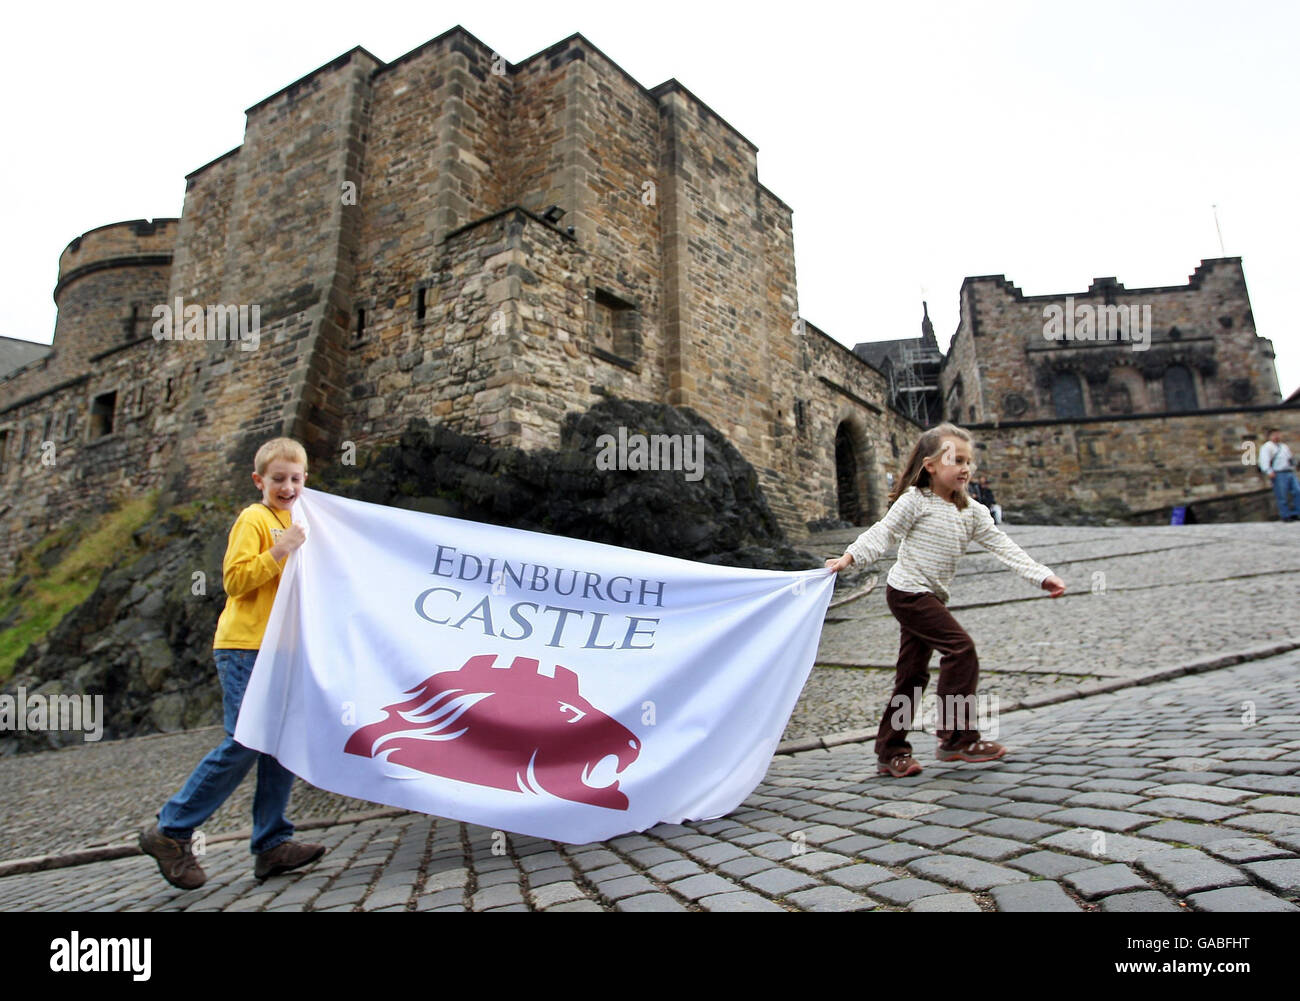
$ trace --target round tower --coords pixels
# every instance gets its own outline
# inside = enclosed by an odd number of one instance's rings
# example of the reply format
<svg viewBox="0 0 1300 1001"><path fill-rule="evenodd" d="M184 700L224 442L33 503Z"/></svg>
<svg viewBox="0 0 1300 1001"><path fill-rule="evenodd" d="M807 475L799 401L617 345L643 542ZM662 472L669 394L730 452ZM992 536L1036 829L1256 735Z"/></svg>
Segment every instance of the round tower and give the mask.
<svg viewBox="0 0 1300 1001"><path fill-rule="evenodd" d="M102 352L151 335L153 306L166 302L178 219L170 218L119 222L93 229L72 240L59 259L59 278L53 294L58 309L49 376L56 381L77 376L93 365L92 359Z"/></svg>

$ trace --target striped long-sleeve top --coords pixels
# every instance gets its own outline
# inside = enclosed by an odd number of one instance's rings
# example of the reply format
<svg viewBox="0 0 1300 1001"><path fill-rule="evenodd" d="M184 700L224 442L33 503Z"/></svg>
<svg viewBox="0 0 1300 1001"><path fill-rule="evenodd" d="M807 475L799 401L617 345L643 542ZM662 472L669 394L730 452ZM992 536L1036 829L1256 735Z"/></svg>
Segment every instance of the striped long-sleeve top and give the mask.
<svg viewBox="0 0 1300 1001"><path fill-rule="evenodd" d="M948 585L955 575L958 561L971 541L977 542L1007 566L1038 586L1054 572L1049 567L1034 560L994 524L992 517L984 505L972 499L965 509L960 510L952 502L936 495L930 488L911 486L897 499L883 518L860 536L845 550L853 556L855 565L870 567L893 543L898 545L897 561L888 573L887 583L897 590L932 593L945 604L949 601Z"/></svg>

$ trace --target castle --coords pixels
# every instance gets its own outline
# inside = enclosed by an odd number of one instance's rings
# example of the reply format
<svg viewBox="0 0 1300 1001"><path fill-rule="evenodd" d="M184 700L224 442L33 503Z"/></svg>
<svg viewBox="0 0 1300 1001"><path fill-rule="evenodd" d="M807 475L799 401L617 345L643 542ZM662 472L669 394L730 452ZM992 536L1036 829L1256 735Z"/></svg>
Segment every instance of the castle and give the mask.
<svg viewBox="0 0 1300 1001"><path fill-rule="evenodd" d="M971 429L977 436L977 458L1002 504L1037 519L1075 521L1079 512L1167 522L1170 507L1192 506L1210 519L1268 518L1273 510L1268 484L1257 472L1253 457L1271 425L1291 432L1297 422L1296 401L1282 402L1271 341L1257 334L1240 257L1203 260L1184 285L1128 289L1113 277L1095 279L1088 289L1074 293L1026 296L1002 275L968 277L960 290L960 322L946 355L939 359L927 316L921 338L858 345L853 349L889 374L897 409L919 397L927 411ZM920 388L906 397L908 384Z"/></svg>
<svg viewBox="0 0 1300 1001"><path fill-rule="evenodd" d="M243 144L188 175L182 216L102 225L73 240L60 258L53 349L0 348L0 570L42 532L155 486L184 496L244 488L256 444L277 433L303 439L315 468L347 452L392 442L414 416L504 445L555 448L563 416L610 396L690 407L723 432L754 467L776 516L796 537L827 517L867 523L885 512L886 479L927 419L899 403L899 382L799 316L790 207L757 180L757 148L675 79L648 90L578 33L514 65L458 26L389 63L357 47L249 108ZM1142 370L1140 379L1094 358L1128 347L1047 342L1032 332L1038 297L1026 298L999 276L963 285L961 327L931 386L944 411L1005 451L1001 473L1034 468L1023 489L1048 490L1079 461L1117 462L1089 491L1123 490L1129 443L1114 443L1087 421L1129 419L1168 403L1151 386L1188 384ZM1214 424L1220 453L1240 431L1255 433L1279 398L1265 342L1255 336L1238 261L1205 261L1193 279L1195 300L1172 290L1141 290L1189 304L1151 344L1151 358L1190 368L1199 407L1235 401L1237 418ZM1234 450L1208 480L1171 481L1142 499L1158 506L1199 485L1227 495L1258 487L1244 479ZM1017 480L1009 475L998 499L1014 505ZM1064 388L1064 370L1082 374L1079 392ZM1125 294L1113 283L1093 289L1099 298ZM1205 370L1203 348L1218 362L1219 376Z"/></svg>

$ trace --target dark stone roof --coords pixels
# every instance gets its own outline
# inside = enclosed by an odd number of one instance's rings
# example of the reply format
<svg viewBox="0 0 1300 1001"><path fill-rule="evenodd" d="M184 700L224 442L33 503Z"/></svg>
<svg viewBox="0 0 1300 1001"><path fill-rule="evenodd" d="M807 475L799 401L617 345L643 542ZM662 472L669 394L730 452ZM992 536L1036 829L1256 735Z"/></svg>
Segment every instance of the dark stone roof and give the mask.
<svg viewBox="0 0 1300 1001"><path fill-rule="evenodd" d="M51 353L52 346L8 337L0 336L0 376L6 375Z"/></svg>
<svg viewBox="0 0 1300 1001"><path fill-rule="evenodd" d="M910 344L921 344L922 338L917 337L865 342L861 342L855 345L852 350L866 362L879 370L884 371L884 363L887 357L895 362L901 361L903 346Z"/></svg>
<svg viewBox="0 0 1300 1001"><path fill-rule="evenodd" d="M911 346L939 350L932 323L928 315L928 303L923 303L922 336L867 342L861 342L853 347L852 352L883 373L886 359L899 364L902 360L904 346Z"/></svg>

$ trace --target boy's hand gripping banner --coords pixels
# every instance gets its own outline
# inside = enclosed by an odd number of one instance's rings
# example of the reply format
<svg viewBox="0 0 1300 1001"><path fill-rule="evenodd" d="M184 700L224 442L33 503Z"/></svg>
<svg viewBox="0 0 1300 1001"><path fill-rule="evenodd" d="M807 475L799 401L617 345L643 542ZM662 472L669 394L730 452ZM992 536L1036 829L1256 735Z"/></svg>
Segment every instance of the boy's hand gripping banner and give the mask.
<svg viewBox="0 0 1300 1001"><path fill-rule="evenodd" d="M762 779L813 663L835 579L825 568L793 573L719 567L605 545L374 505L305 489L292 512L310 536L287 561L235 732L238 743L268 753L309 783L336 793L493 828L578 844L666 823L717 818L735 809Z"/></svg>

